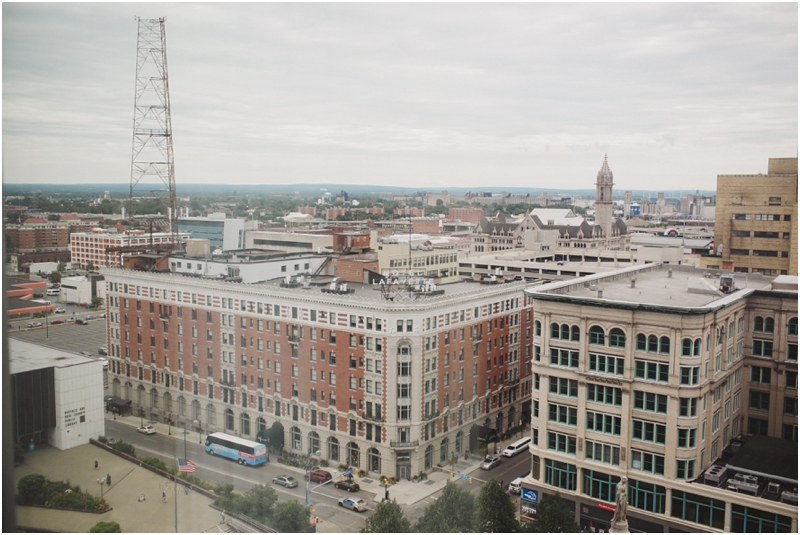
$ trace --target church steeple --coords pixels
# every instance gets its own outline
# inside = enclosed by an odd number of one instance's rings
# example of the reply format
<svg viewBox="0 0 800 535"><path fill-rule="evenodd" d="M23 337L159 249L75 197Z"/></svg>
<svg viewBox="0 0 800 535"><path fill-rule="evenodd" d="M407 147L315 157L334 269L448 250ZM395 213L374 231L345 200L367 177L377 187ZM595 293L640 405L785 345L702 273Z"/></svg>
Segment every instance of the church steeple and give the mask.
<svg viewBox="0 0 800 535"><path fill-rule="evenodd" d="M595 223L600 226L604 234L608 239L612 234L611 230L613 211L613 203L612 199L613 193L613 174L609 166L606 153L601 169L597 172L595 207Z"/></svg>

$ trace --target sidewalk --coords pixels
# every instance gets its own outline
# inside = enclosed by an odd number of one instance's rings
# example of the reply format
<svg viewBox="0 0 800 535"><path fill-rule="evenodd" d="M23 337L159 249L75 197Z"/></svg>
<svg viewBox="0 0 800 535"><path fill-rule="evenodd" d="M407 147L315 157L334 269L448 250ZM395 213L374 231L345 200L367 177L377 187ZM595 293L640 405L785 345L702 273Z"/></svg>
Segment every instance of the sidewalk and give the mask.
<svg viewBox="0 0 800 535"><path fill-rule="evenodd" d="M167 503L161 501L162 485L165 480L160 476L90 443L63 451L47 445L25 453L25 462L14 470L15 483L25 475L36 473L53 480L67 481L94 495L100 495L100 486L96 480L107 475L111 476L112 486L103 485L103 496L112 508L109 512L98 514L49 509L37 507L16 507L17 525L39 531L68 532L88 532L96 523L111 521L119 523L123 532L174 532L176 508L174 486L171 482L166 483ZM219 512L210 507L212 500L197 492L184 493L180 487L177 494L177 528L179 532L192 533L217 530L220 520ZM139 493L145 493L145 501L139 502ZM99 470L94 469L95 460L99 465Z"/></svg>
<svg viewBox="0 0 800 535"><path fill-rule="evenodd" d="M440 469L435 468L428 473L428 480L416 482L405 480L400 481L389 487L390 498L396 500L399 505L412 505L430 496L443 489L448 480L451 469L449 465L445 465ZM362 490L375 495L371 502L378 503L385 498L385 489L378 478L368 476L356 479ZM471 454L466 461L461 455L457 463L451 471L464 474L469 474L478 469L484 458L478 454ZM306 469L277 463L276 459L271 456L270 460L273 466L280 467L281 471L300 473L299 479L303 479ZM145 419L143 424L150 425L156 429L157 433L163 436L168 434L170 425ZM139 427L142 419L138 416L117 416L116 420L135 427ZM510 444L520 439L520 435L516 434L507 440L496 443L497 449L501 452ZM172 435L177 440L183 440L183 428L171 426ZM200 435L193 431L188 431L186 439L190 441L200 442ZM339 471L334 467L326 467L322 469L330 472L336 480L339 476ZM479 479L490 479L492 475L491 471L474 475ZM321 525L316 526L318 531L325 531L326 527ZM108 420L114 417L110 414L105 414Z"/></svg>

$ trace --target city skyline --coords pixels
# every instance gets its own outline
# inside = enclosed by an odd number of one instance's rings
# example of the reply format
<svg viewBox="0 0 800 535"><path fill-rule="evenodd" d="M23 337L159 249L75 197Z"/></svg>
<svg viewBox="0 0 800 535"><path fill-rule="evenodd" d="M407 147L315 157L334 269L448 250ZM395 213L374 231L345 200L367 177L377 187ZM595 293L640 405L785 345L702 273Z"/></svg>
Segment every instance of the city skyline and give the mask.
<svg viewBox="0 0 800 535"><path fill-rule="evenodd" d="M279 184L308 183L388 184L445 189L456 185L473 188L527 187L553 190L590 188L607 153L617 189L715 189L717 174L762 173L768 157L797 155L797 4L528 4L490 5L190 4L7 4L3 6L4 143L4 184L125 183L129 181L137 17L165 17L177 183Z"/></svg>

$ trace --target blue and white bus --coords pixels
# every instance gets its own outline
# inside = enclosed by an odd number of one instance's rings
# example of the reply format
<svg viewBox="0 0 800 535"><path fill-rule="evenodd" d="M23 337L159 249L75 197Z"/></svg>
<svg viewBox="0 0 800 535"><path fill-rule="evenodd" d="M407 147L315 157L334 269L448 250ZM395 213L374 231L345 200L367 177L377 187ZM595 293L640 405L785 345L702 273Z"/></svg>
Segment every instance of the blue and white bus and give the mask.
<svg viewBox="0 0 800 535"><path fill-rule="evenodd" d="M206 452L213 456L217 455L235 460L240 464L257 465L265 463L267 459L267 450L264 444L222 433L216 432L208 435L205 444Z"/></svg>

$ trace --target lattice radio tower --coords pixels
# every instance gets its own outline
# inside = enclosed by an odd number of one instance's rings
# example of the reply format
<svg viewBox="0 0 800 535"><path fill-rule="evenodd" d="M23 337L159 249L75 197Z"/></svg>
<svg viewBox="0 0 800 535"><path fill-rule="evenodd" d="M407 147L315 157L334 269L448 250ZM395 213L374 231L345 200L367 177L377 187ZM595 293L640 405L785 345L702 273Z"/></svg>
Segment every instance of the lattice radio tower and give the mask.
<svg viewBox="0 0 800 535"><path fill-rule="evenodd" d="M165 18L153 19L142 19L137 16L138 31L132 153L129 210L131 219L135 218L137 187L142 190L148 177L157 177L168 190L168 200L154 190L149 191L161 200L167 212L167 217L140 217L136 219L149 219L150 223L162 227L172 233L172 243L178 247L177 202L174 167L173 146L167 62Z"/></svg>

